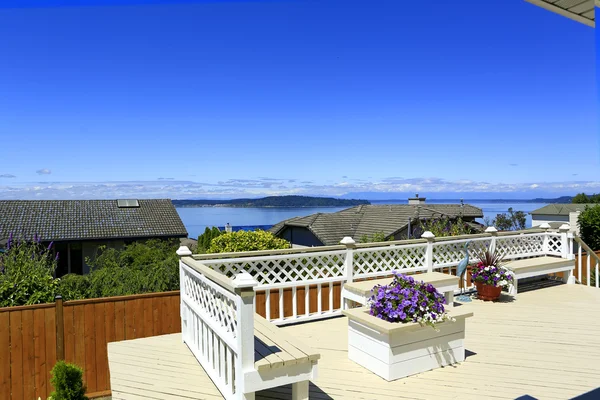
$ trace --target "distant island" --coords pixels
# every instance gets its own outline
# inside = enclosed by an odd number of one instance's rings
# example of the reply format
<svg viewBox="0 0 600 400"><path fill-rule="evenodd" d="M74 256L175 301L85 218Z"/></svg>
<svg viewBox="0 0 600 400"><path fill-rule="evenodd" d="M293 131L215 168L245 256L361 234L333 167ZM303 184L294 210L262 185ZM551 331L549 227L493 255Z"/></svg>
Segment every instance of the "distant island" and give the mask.
<svg viewBox="0 0 600 400"><path fill-rule="evenodd" d="M289 195L285 196L270 196L262 198L252 199L211 200L172 200L173 205L178 208L205 207L209 206L218 207L244 207L248 208L253 207L259 208L274 207L288 207L292 208L309 207L350 207L358 205L367 205L371 203L366 200L328 198L324 197L298 196L296 195Z"/></svg>

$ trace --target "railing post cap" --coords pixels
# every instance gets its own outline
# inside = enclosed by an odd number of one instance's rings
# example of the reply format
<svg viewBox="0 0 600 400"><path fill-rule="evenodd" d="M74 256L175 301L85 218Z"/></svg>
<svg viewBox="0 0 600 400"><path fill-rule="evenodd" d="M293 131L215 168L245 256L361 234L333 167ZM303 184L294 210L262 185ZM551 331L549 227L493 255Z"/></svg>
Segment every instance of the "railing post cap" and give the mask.
<svg viewBox="0 0 600 400"><path fill-rule="evenodd" d="M487 233L497 233L498 231L494 226L490 226L485 229L486 234Z"/></svg>
<svg viewBox="0 0 600 400"><path fill-rule="evenodd" d="M551 228L551 226L546 222L543 223L538 226L541 229L547 230Z"/></svg>
<svg viewBox="0 0 600 400"><path fill-rule="evenodd" d="M354 246L356 243L352 237L346 236L348 237L344 237L340 242L340 244L342 244L348 247L354 247Z"/></svg>
<svg viewBox="0 0 600 400"><path fill-rule="evenodd" d="M179 257L189 256L193 254L192 253L187 246L183 246L182 244L176 252Z"/></svg>
<svg viewBox="0 0 600 400"><path fill-rule="evenodd" d="M424 238L428 240L432 240L436 237L435 236L431 231L425 231L421 236L421 238Z"/></svg>
<svg viewBox="0 0 600 400"><path fill-rule="evenodd" d="M570 229L571 228L569 224L565 223L566 224L562 224L559 228L559 231L562 232L568 232Z"/></svg>
<svg viewBox="0 0 600 400"><path fill-rule="evenodd" d="M232 285L236 288L242 289L243 288L250 288L254 287L258 285L258 281L250 274L246 271L242 271L236 275L232 282Z"/></svg>

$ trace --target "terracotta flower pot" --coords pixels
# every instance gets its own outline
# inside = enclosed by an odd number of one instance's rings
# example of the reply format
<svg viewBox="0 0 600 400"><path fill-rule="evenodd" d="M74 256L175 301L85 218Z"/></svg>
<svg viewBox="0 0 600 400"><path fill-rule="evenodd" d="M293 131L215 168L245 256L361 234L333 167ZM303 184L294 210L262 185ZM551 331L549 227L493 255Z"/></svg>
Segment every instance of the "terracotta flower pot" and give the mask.
<svg viewBox="0 0 600 400"><path fill-rule="evenodd" d="M496 287L492 285L488 285L480 282L475 282L476 288L477 288L478 298L485 301L494 301L499 298L502 291L502 287Z"/></svg>

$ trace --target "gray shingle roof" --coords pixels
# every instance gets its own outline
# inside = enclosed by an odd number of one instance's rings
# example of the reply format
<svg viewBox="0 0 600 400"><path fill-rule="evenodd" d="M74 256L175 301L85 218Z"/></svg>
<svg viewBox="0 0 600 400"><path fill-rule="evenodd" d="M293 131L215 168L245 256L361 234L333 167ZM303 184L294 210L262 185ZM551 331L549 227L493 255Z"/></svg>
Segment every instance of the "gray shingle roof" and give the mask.
<svg viewBox="0 0 600 400"><path fill-rule="evenodd" d="M415 218L418 212L419 218L424 219L439 217L443 215L452 218L460 216L471 218L479 218L483 217L482 209L466 204L462 207L457 204L427 204L419 205L394 204L392 205L361 205L333 213L322 213L314 214L304 217L296 217L280 222L272 227L270 231L275 234L279 233L287 226L296 226L308 228L324 245L331 245L338 244L343 237L348 236L358 240L365 235L371 235L378 232L383 232L388 237L408 226L408 218Z"/></svg>
<svg viewBox="0 0 600 400"><path fill-rule="evenodd" d="M6 237L11 233L18 236L32 237L36 233L45 241L106 239L117 238L181 237L187 237L187 232L175 208L169 199L139 200L139 207L119 208L116 200L34 200L0 201L0 238Z"/></svg>
<svg viewBox="0 0 600 400"><path fill-rule="evenodd" d="M545 215L557 215L568 216L570 212L583 211L587 207L593 207L599 204L550 204L535 210L530 213L532 215L540 214Z"/></svg>

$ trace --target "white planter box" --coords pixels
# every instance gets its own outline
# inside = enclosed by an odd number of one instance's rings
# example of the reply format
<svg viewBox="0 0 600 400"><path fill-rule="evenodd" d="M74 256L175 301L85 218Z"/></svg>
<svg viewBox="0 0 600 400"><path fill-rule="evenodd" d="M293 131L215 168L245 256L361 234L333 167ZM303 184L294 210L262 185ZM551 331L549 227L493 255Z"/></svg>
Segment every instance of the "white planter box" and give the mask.
<svg viewBox="0 0 600 400"><path fill-rule="evenodd" d="M388 322L369 315L367 306L343 311L348 318L348 354L350 359L383 378L390 381L455 363L464 361L465 357L464 341L465 333L465 318L473 316L472 312L460 311L461 307L452 309L451 316L455 318L456 322L447 321L437 325L439 333L429 326L422 326L417 323L398 324Z"/></svg>

